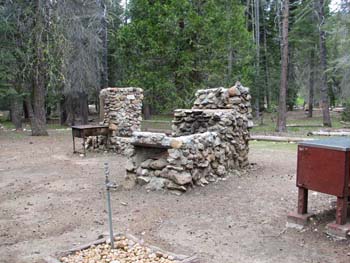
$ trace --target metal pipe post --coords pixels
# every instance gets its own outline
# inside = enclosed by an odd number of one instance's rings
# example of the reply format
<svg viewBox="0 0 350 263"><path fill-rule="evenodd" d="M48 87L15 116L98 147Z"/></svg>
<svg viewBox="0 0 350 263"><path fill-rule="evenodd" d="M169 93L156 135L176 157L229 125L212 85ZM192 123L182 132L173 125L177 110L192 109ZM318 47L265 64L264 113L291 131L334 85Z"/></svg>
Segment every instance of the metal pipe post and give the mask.
<svg viewBox="0 0 350 263"><path fill-rule="evenodd" d="M110 240L111 244L111 248L114 249L114 238L112 220L112 213L110 195L110 190L109 173L109 169L107 161L105 164L104 162L105 174L105 182L107 194L107 201L108 217Z"/></svg>

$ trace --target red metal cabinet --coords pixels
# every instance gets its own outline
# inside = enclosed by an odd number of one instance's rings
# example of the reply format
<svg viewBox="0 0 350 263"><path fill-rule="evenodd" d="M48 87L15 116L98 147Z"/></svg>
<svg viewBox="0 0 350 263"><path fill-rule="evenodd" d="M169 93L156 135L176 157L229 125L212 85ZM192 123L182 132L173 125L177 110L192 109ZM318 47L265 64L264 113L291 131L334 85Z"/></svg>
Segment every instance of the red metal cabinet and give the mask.
<svg viewBox="0 0 350 263"><path fill-rule="evenodd" d="M299 190L298 197L298 214L307 214L307 206L308 190L311 190L332 195L337 196L337 201L336 224L342 225L346 223L347 213L347 204L350 191L349 179L350 173L349 163L350 155L350 139L344 138L332 138L330 139L318 140L300 143L298 147L297 182L297 186Z"/></svg>
<svg viewBox="0 0 350 263"><path fill-rule="evenodd" d="M298 187L303 187L312 190L336 196L343 197L349 192L345 186L348 181L349 183L349 159L350 153L343 151L325 149L308 146L299 145L298 150L297 184Z"/></svg>

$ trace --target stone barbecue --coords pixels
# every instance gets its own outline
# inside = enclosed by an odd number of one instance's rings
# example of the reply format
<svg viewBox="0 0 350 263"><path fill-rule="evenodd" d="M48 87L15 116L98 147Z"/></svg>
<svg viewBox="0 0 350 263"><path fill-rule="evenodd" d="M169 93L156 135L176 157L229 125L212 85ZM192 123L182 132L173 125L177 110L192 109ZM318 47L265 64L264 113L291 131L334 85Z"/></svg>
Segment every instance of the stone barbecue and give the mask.
<svg viewBox="0 0 350 263"><path fill-rule="evenodd" d="M141 131L142 111L143 90L140 88L131 87L121 88L112 87L101 90L100 94L100 106L102 111L103 121L101 124L108 126L110 131L109 141L106 145L106 136L90 137L87 143L95 148L98 148L103 145L107 146L109 150L123 154L130 145L130 141L133 131Z"/></svg>
<svg viewBox="0 0 350 263"><path fill-rule="evenodd" d="M126 169L126 178L124 186L130 188L137 184L143 185L150 190L166 189L180 191L185 191L194 185L204 185L215 181L248 165L248 154L249 150L248 143L250 135L249 130L253 125L252 119L249 89L237 82L234 86L228 89L222 88L199 90L195 93L196 99L192 109L181 109L175 110L171 137L161 133L134 132L131 141L132 146L128 151L129 160Z"/></svg>
<svg viewBox="0 0 350 263"><path fill-rule="evenodd" d="M130 137L133 131L141 131L142 111L143 90L139 88L128 87L130 88L108 88L101 91L100 95L103 99L104 117L103 124L108 125L111 131L113 136Z"/></svg>
<svg viewBox="0 0 350 263"><path fill-rule="evenodd" d="M226 145L229 150L226 152L226 157L235 163L230 165L227 168L244 167L249 163L247 157L248 151L249 129L252 125L252 123L245 114L241 114L235 110L220 109L212 110L205 109L201 110L196 109L188 110L183 110L175 110L172 128L173 131L172 136L181 136L205 132L207 131L216 132L220 138Z"/></svg>

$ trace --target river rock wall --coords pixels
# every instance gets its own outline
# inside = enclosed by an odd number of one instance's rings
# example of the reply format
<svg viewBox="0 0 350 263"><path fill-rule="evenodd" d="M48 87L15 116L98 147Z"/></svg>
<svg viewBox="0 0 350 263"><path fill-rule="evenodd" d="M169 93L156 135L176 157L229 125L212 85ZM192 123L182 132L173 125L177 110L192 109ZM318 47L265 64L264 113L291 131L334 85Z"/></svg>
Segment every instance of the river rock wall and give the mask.
<svg viewBox="0 0 350 263"><path fill-rule="evenodd" d="M128 137L132 136L133 131L141 131L142 111L143 90L140 88L129 87L127 88L107 88L102 90L100 94L103 106L104 114L103 124L108 125L110 130L111 130L112 136Z"/></svg>
<svg viewBox="0 0 350 263"><path fill-rule="evenodd" d="M180 191L185 191L194 185L204 185L217 180L246 167L249 163L248 158L249 147L248 143L250 136L249 130L253 125L252 119L249 89L244 87L239 82L229 89L222 88L202 90L197 90L196 99L192 109L175 109L172 125L172 137L159 133L137 132L133 133L129 155L129 161L127 165L126 187L131 187L135 184L146 185L146 189L153 190L166 189Z"/></svg>
<svg viewBox="0 0 350 263"><path fill-rule="evenodd" d="M198 90L195 94L195 99L192 109L235 109L237 112L250 115L252 111L251 106L251 96L249 92L249 88L243 87L240 82L236 82L236 84L230 88L227 89L222 87L218 88L210 89Z"/></svg>
<svg viewBox="0 0 350 263"><path fill-rule="evenodd" d="M231 164L229 168L243 168L248 165L248 154L249 148L248 144L250 137L249 129L252 127L252 121L248 118L246 114L241 114L234 110L219 109L215 110L201 109L185 110L179 109L174 112L174 118L172 126L173 136L181 136L198 133L201 133L209 131L217 133L221 140L225 142L230 150L225 154L234 161L235 165L233 167Z"/></svg>
<svg viewBox="0 0 350 263"><path fill-rule="evenodd" d="M117 88L116 87L103 89L100 93L100 98L101 116L103 119L101 124L109 127L110 133L107 141L106 136L89 137L87 141L87 148L91 150L106 150L125 155L126 151L131 147L130 143L130 139L134 131L141 131L142 112L143 90L140 88L129 87L125 88Z"/></svg>
<svg viewBox="0 0 350 263"><path fill-rule="evenodd" d="M229 173L230 169L238 165L232 157L232 149L228 143L221 140L220 136L215 132L209 132L177 137L171 137L161 133L139 132L135 132L131 142L133 147L129 152L129 160L126 168L127 172L126 180L130 187L137 183L142 185L146 185L146 189L153 190L168 189L172 190L185 191L194 185L204 185L218 180L218 178L223 177Z"/></svg>

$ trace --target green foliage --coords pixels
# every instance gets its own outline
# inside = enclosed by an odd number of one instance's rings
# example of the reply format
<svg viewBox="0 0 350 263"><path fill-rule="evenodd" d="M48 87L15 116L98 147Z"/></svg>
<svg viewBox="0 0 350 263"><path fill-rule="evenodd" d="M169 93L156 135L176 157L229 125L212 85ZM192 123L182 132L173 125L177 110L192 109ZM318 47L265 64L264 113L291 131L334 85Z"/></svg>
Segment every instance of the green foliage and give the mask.
<svg viewBox="0 0 350 263"><path fill-rule="evenodd" d="M7 129L13 129L15 128L13 124L9 121L6 120L6 121L1 120L1 117L0 120L0 124Z"/></svg>
<svg viewBox="0 0 350 263"><path fill-rule="evenodd" d="M327 22L326 29L329 33L329 39L328 37L327 47L329 51L329 60L330 62L328 67L327 72L330 76L329 81L329 85L335 97L341 101L343 100L347 101L350 96L350 88L349 84L350 78L350 57L349 53L350 47L350 3L347 1L341 1L342 3L338 11L333 14Z"/></svg>
<svg viewBox="0 0 350 263"><path fill-rule="evenodd" d="M0 6L0 41L2 44L0 47L0 100L1 108L10 108L10 102L13 98L22 97L27 94L21 84L32 64L31 50L24 45L30 42L30 37L23 27L25 23L29 28L32 24L31 19L31 4L27 5L22 1L4 1Z"/></svg>
<svg viewBox="0 0 350 263"><path fill-rule="evenodd" d="M145 90L145 104L150 105L153 113L168 113L174 108L191 106L195 90L202 88L223 86L228 87L238 80L250 87L254 100L258 100L260 105L267 104L268 112L275 112L279 93L281 48L280 43L281 1L273 0L260 0L259 19L254 18L254 8L256 1L225 0L176 0L128 0L127 10L123 10L119 0L68 0L66 1L42 1L44 18L47 23L43 31L45 38L41 47L43 49L45 69L41 74L45 74L46 92L45 104L47 108L54 108L60 100L64 92L86 91L95 101L101 84L102 58L103 49L101 33L103 12L101 6L107 3L108 17L108 64L109 86L139 86ZM19 0L5 0L0 3L0 100L1 108L8 108L11 98L31 95L36 57L34 36L38 29L35 25L35 10L33 1ZM290 0L289 65L287 105L291 108L296 104L300 105L302 99L307 100L310 72L315 72L315 87L318 87L320 73L319 66L319 30L313 0L298 1ZM349 7L344 0L342 8L334 13L327 11L327 43L329 63L328 69L330 93L337 102L345 101L350 95L349 81L350 71L349 55L350 43L350 24ZM259 26L260 42L256 44L253 35ZM318 100L318 92L316 88L314 100Z"/></svg>
<svg viewBox="0 0 350 263"><path fill-rule="evenodd" d="M305 102L305 99L299 96L298 96L296 100L296 105L299 106L303 106Z"/></svg>
<svg viewBox="0 0 350 263"><path fill-rule="evenodd" d="M100 1L89 0L75 1L42 1L39 11L34 1L30 2L23 0L6 0L0 3L0 40L2 44L0 48L0 99L7 100L14 96L32 96L33 79L36 74L43 75L46 89L45 106L47 110L56 108L64 92L81 91L95 95L100 88L101 41L99 33L101 25L101 10ZM39 46L43 54L41 72L35 72L35 66L37 59L36 51ZM34 37L39 34L42 40L39 44ZM38 24L39 14L43 22ZM115 3L120 1L107 1Z"/></svg>
<svg viewBox="0 0 350 263"><path fill-rule="evenodd" d="M116 68L123 68L119 77L116 81L117 85L131 85L145 88L146 101L156 112L166 112L176 107L187 107L191 104L194 91L200 88L231 85L240 78L246 85L251 83L251 73L249 69L252 59L249 52L251 45L248 32L245 27L244 10L238 1L232 1L228 4L224 1L195 1L191 2L186 0L172 1L160 1L132 0L129 6L129 22L114 32L110 32L110 40L118 46L113 55L122 65ZM228 76L227 61L229 44L233 48L235 58L233 68L230 76Z"/></svg>
<svg viewBox="0 0 350 263"><path fill-rule="evenodd" d="M349 122L350 120L350 100L346 101L343 105L344 107L344 111L342 113L341 118L344 122L345 121Z"/></svg>
<svg viewBox="0 0 350 263"><path fill-rule="evenodd" d="M2 44L0 50L0 98L10 100L14 97L24 97L31 94L33 78L34 74L41 74L45 76L47 91L47 106L54 104L58 101L54 99L57 88L62 82L61 65L61 54L59 51L60 40L58 36L57 29L54 16L48 17L48 6L43 6L42 14L45 26L39 28L36 24L36 12L34 3L28 3L27 1L19 0L14 1L6 0L0 4L0 40ZM35 51L35 33L40 29L45 38L40 47L42 48L45 66L45 72L38 73L34 71L34 65L37 58Z"/></svg>

